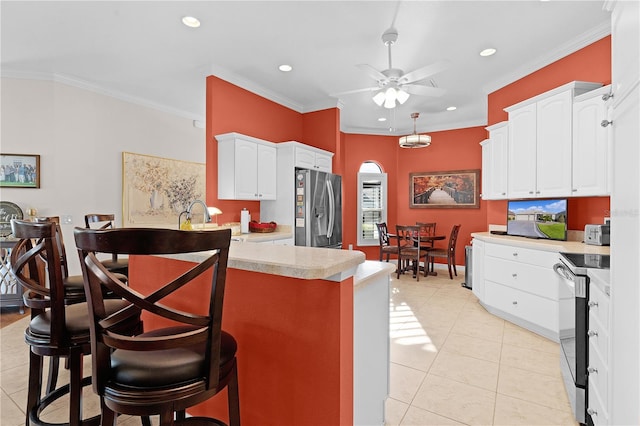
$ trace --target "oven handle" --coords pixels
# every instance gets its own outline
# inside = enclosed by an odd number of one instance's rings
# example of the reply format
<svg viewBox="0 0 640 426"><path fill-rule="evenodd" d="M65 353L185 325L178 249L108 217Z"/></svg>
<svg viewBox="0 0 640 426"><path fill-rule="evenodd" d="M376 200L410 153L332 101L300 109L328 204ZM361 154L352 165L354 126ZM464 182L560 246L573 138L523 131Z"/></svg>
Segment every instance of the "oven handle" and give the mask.
<svg viewBox="0 0 640 426"><path fill-rule="evenodd" d="M573 289L575 286L574 284L576 276L572 272L571 270L566 267L563 263L555 263L553 268L557 275L561 276L563 278L567 281L567 285Z"/></svg>

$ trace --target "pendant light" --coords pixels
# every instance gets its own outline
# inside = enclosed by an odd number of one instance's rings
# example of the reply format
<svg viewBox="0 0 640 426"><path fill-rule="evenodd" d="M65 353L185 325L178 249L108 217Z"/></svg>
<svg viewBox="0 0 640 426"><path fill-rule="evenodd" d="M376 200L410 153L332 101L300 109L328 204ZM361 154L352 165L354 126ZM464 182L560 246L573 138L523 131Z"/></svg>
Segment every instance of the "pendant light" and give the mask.
<svg viewBox="0 0 640 426"><path fill-rule="evenodd" d="M419 116L418 112L411 113L411 117L414 121L414 131L412 135L403 136L399 138L399 146L402 148L417 148L428 147L431 143L431 138L429 135L417 134L416 127L416 120Z"/></svg>

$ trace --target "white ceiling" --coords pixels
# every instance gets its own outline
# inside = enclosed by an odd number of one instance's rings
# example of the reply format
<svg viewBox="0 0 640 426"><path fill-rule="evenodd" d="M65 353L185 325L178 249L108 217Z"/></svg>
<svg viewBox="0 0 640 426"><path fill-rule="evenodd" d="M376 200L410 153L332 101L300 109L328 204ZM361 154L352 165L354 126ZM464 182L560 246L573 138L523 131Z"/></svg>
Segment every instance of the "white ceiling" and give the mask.
<svg viewBox="0 0 640 426"><path fill-rule="evenodd" d="M203 122L205 113L205 76L213 74L302 113L337 106L341 108L341 131L352 133L403 135L412 131L411 112L420 112L418 132L487 125L487 94L599 39L610 33L610 17L599 1L201 1L2 1L0 5L1 25L1 69L3 77L52 79L147 105ZM376 82L356 65L369 64L379 70L387 69L387 49L381 41L381 34L392 25L399 31L398 41L392 48L393 66L408 72L443 59L449 62L451 68L432 77L436 85L447 90L440 99L413 95L404 105L390 111L374 104L370 92L334 98L331 94L374 86ZM203 23L199 29L186 28L180 21L185 14L197 17ZM484 59L477 54L486 47L496 47L498 54ZM282 63L292 64L293 71L285 74L276 69ZM449 113L444 109L454 104L458 109ZM378 122L378 117L386 117L388 122Z"/></svg>

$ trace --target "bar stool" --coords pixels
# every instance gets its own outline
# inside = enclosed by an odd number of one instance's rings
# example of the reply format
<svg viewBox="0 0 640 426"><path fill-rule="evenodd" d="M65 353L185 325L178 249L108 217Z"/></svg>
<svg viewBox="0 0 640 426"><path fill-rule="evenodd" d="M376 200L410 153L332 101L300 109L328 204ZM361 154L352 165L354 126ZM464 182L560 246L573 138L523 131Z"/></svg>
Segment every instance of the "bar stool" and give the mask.
<svg viewBox="0 0 640 426"><path fill-rule="evenodd" d="M74 234L81 261L90 310L92 345L92 365L94 389L101 398L102 426L113 425L117 413L141 416L160 415L160 426L174 425L174 417L180 424L192 422L198 425L222 425L221 421L212 418L198 417L186 418L186 409L207 400L227 388L230 426L240 426L240 419L236 355L237 345L234 337L222 330L221 322L231 230L209 231L187 231L145 228L127 228L100 230L76 228ZM158 282L155 291L146 296L132 290L111 273L97 257L97 253L109 253L139 256L192 253L188 270L169 282ZM136 309L170 321L172 325L131 337L119 333L116 328L120 326L123 315ZM188 312L173 307L163 299L191 283L197 284L198 294L209 299L207 313ZM105 311L104 288L121 296L133 305L129 308L114 314Z"/></svg>
<svg viewBox="0 0 640 426"><path fill-rule="evenodd" d="M96 229L114 229L115 227L114 223L115 219L115 214L85 214L85 227L89 229L93 227ZM118 258L118 254L113 253L111 259L101 261L109 271L121 273L128 276L128 259L124 258Z"/></svg>
<svg viewBox="0 0 640 426"><path fill-rule="evenodd" d="M82 420L82 388L91 383L91 376L83 377L83 356L91 352L89 327L88 306L86 302L65 304L65 291L62 274L61 258L56 239L56 223L49 221L40 223L13 219L11 223L13 235L19 240L11 254L12 272L25 291L24 297L25 305L31 308L31 320L25 332L25 342L30 346L29 361L28 392L25 425L50 425L40 419L43 409L66 394L69 394L69 422L64 424L77 425L91 425L100 423L100 416L95 416L89 419ZM44 357L67 358L70 374L69 384L54 389L48 389L42 397L43 361ZM119 328L120 332L130 335L141 331L140 311L129 309ZM127 301L119 299L108 299L105 303L106 312L115 313L131 305Z"/></svg>

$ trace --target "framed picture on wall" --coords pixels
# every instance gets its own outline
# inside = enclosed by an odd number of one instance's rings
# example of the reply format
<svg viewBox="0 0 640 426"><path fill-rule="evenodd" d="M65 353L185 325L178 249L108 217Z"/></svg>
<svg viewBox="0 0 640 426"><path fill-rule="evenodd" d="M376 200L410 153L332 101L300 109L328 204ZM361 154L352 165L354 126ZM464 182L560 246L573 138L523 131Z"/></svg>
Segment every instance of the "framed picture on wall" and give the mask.
<svg viewBox="0 0 640 426"><path fill-rule="evenodd" d="M470 170L428 172L410 173L410 177L409 181L410 208L479 208L479 185L480 169Z"/></svg>
<svg viewBox="0 0 640 426"><path fill-rule="evenodd" d="M40 155L26 154L12 154L2 153L0 156L0 187L27 188L40 188Z"/></svg>

